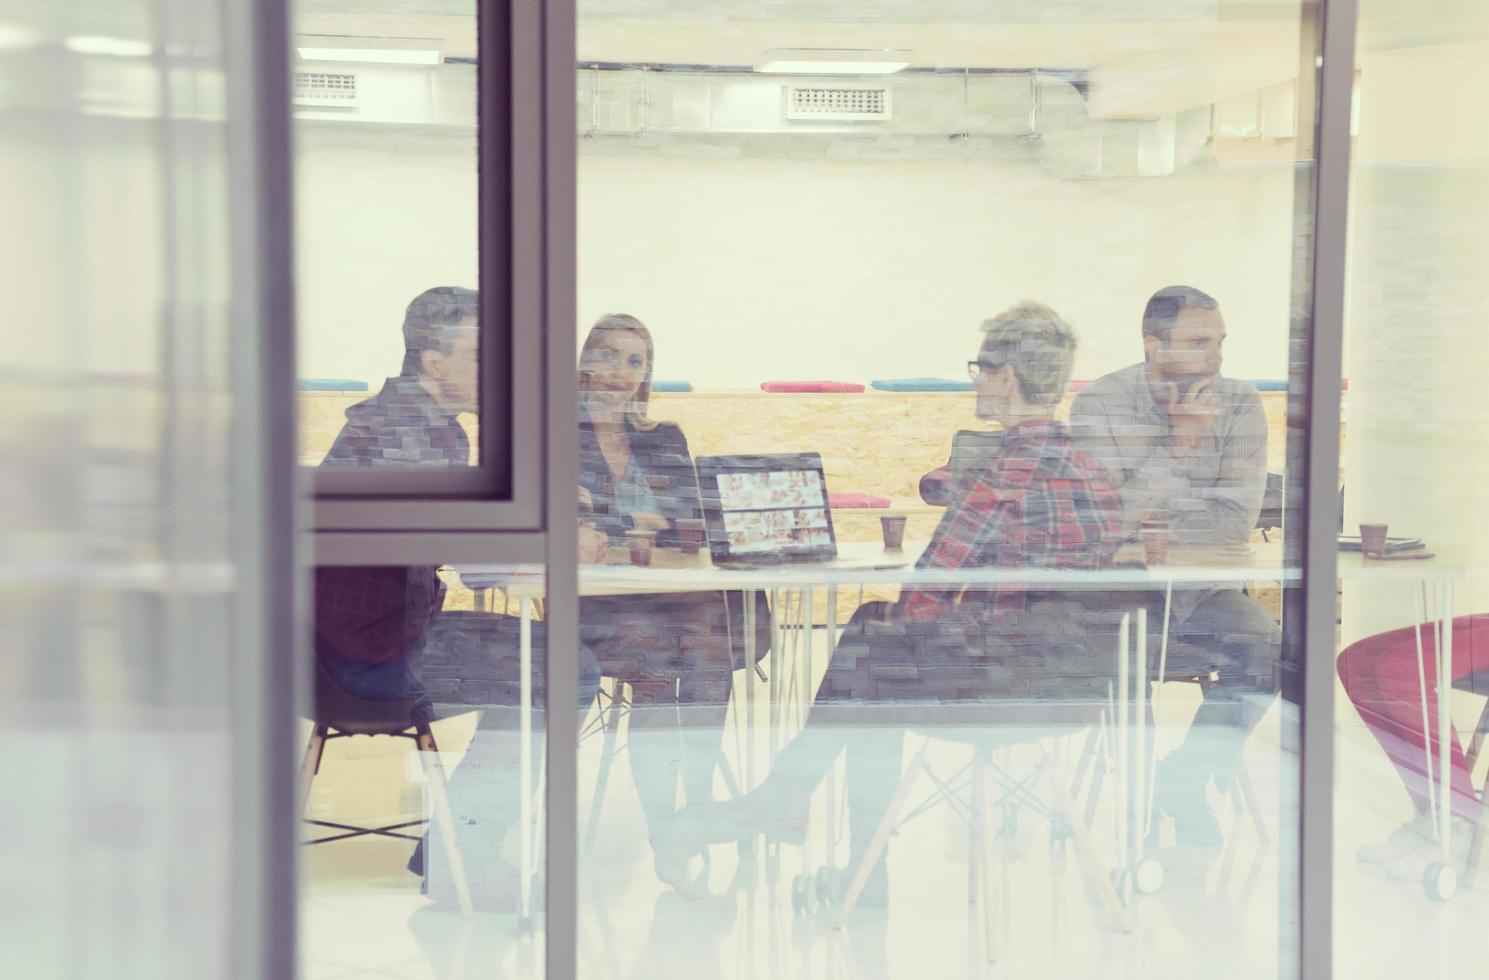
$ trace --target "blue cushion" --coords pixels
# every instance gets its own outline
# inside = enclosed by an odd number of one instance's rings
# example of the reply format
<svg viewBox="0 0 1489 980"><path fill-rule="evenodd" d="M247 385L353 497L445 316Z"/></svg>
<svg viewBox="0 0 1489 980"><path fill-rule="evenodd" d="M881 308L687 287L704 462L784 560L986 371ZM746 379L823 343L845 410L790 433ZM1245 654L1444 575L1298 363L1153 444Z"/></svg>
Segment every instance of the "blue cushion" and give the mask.
<svg viewBox="0 0 1489 980"><path fill-rule="evenodd" d="M694 389L690 382L684 381L670 381L654 380L651 386L651 390L655 392L690 392Z"/></svg>
<svg viewBox="0 0 1489 980"><path fill-rule="evenodd" d="M370 388L366 382L349 379L303 378L298 380L298 388L302 391L366 391Z"/></svg>
<svg viewBox="0 0 1489 980"><path fill-rule="evenodd" d="M1254 380L1249 383L1254 385L1258 391L1269 392L1284 391L1288 391L1288 382L1285 380Z"/></svg>
<svg viewBox="0 0 1489 980"><path fill-rule="evenodd" d="M971 381L960 381L938 378L924 377L918 378L875 380L870 383L875 390L898 392L938 392L971 391L973 387Z"/></svg>

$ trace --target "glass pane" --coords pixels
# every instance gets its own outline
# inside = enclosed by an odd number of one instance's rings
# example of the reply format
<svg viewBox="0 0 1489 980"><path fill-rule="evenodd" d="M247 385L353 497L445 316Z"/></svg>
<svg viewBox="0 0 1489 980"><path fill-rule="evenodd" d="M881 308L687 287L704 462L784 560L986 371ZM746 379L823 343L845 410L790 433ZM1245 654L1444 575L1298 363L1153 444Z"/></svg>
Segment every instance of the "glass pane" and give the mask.
<svg viewBox="0 0 1489 980"><path fill-rule="evenodd" d="M605 720L580 744L580 960L583 976L1094 976L1114 962L1132 976L1297 974L1298 711L1278 697L1279 678L1298 677L1298 522L1306 418L1290 400L1309 364L1306 325L1292 311L1309 309L1312 51L1302 5L1034 4L636 3L582 2L578 34L580 519L597 548L580 575L580 636L599 670Z"/></svg>
<svg viewBox="0 0 1489 980"><path fill-rule="evenodd" d="M399 2L349 3L338 0L295 0L293 50L300 441L298 454L305 465L347 469L384 468L455 469L441 485L459 484L480 463L478 421L482 413L476 299L478 277L477 88L475 0L430 5Z"/></svg>
<svg viewBox="0 0 1489 980"><path fill-rule="evenodd" d="M541 567L494 563L453 566L318 567L314 575L316 709L300 730L306 752L302 777L303 809L302 962L306 976L377 975L448 977L483 971L511 977L541 976L544 947L535 927L544 909L541 787L546 729L542 707L545 671L544 578Z"/></svg>
<svg viewBox="0 0 1489 980"><path fill-rule="evenodd" d="M228 111L228 87L254 85L250 53L219 18L223 7L172 2L82 0L66 4L8 4L0 20L0 175L5 183L7 325L0 351L0 399L7 411L0 482L0 601L5 667L0 687L0 779L7 788L0 848L0 939L7 975L44 978L199 978L255 968L235 955L264 943L263 920L244 911L264 871L254 845L264 828L261 741L267 720L238 712L248 698L238 665L263 662L262 631L234 626L268 614L244 582L260 570L268 544L237 532L244 524L260 529L262 487L241 496L243 471L259 471L262 443L242 438L235 417L259 413L256 371L233 364L236 331L255 327L234 315L238 295L257 285L234 280L235 229L229 191L232 168L252 164L226 152L245 122ZM246 75L229 77L225 57Z"/></svg>
<svg viewBox="0 0 1489 980"><path fill-rule="evenodd" d="M1344 535L1386 535L1383 555L1341 554L1336 803L1335 959L1337 976L1393 976L1409 961L1413 970L1436 976L1474 976L1489 962L1489 893L1474 878L1473 846L1485 836L1483 737L1489 729L1489 621L1481 615L1489 602L1489 536L1478 478L1489 406L1480 378L1489 359L1489 288L1480 269L1489 249L1489 132L1478 123L1489 103L1478 77L1489 46L1489 9L1470 0L1419 5L1362 0L1357 48L1345 361Z"/></svg>

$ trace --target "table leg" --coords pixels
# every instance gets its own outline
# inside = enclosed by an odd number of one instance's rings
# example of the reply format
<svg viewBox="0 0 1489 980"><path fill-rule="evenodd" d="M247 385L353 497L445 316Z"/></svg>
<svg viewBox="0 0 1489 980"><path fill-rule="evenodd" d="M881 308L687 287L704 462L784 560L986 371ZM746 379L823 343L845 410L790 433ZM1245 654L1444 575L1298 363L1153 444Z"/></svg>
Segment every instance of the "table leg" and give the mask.
<svg viewBox="0 0 1489 980"><path fill-rule="evenodd" d="M1133 845L1133 861L1128 870L1133 872L1144 859L1145 833L1147 826L1146 802L1148 798L1146 779L1148 772L1148 727L1147 708L1149 679L1146 637L1147 633L1147 610L1141 607L1137 611L1136 632L1135 704L1134 711L1135 740L1133 765L1134 781L1133 812L1131 816L1134 840Z"/></svg>
<svg viewBox="0 0 1489 980"><path fill-rule="evenodd" d="M532 600L524 597L520 601L519 652L519 812L520 862L519 926L524 933L532 928L531 899L533 855L532 815L533 777L531 759L532 729Z"/></svg>
<svg viewBox="0 0 1489 980"><path fill-rule="evenodd" d="M1118 856L1119 869L1125 873L1131 866L1129 817L1132 799L1129 770L1131 733L1129 725L1131 693L1130 678L1130 643L1131 613L1124 613L1121 619L1118 643L1116 725L1118 745L1117 756L1117 789L1120 802L1117 811L1119 851ZM1121 879L1124 883L1119 897L1126 906L1130 901L1130 875L1123 874Z"/></svg>
<svg viewBox="0 0 1489 980"><path fill-rule="evenodd" d="M746 750L744 787L747 791L755 787L755 754L753 725L754 715L754 672L756 648L755 632L756 628L756 589L744 589L743 594L743 613L745 668L742 673L744 718L744 727Z"/></svg>
<svg viewBox="0 0 1489 980"><path fill-rule="evenodd" d="M771 663L769 679L768 705L770 733L771 757L772 761L781 748L781 695L783 688L782 666L786 661L783 648L784 636L782 628L782 618L788 611L781 606L781 589L772 589L770 593L771 623Z"/></svg>
<svg viewBox="0 0 1489 980"><path fill-rule="evenodd" d="M1166 680L1166 669L1167 651L1171 622L1173 582L1170 578L1166 584L1160 642L1159 661L1156 683L1158 687L1153 690L1155 695ZM1154 732L1155 748L1152 757L1147 764L1147 797L1145 801L1143 831L1145 837L1151 833L1154 807L1154 794L1156 783L1156 719Z"/></svg>
<svg viewBox="0 0 1489 980"><path fill-rule="evenodd" d="M1438 812L1435 780L1432 773L1430 726L1426 692L1425 669L1425 650L1422 638L1422 630L1428 627L1427 581L1423 580L1414 592L1415 620L1417 624L1414 628L1418 671L1419 695L1424 739L1425 775L1432 825L1436 829Z"/></svg>
<svg viewBox="0 0 1489 980"><path fill-rule="evenodd" d="M803 603L802 654L800 665L801 692L796 713L797 731L804 727L814 692L812 685L813 669L813 637L815 622L814 610L815 592L809 585L804 591Z"/></svg>
<svg viewBox="0 0 1489 980"><path fill-rule="evenodd" d="M825 792L826 796L825 863L828 868L836 867L837 837L837 782L841 757L829 770L826 782ZM829 662L836 645L837 633L837 610L838 592L836 584L830 584L827 588L827 631L827 646Z"/></svg>
<svg viewBox="0 0 1489 980"><path fill-rule="evenodd" d="M1443 863L1445 867L1451 864L1451 830L1450 725L1451 673L1453 640L1452 617L1452 580L1445 578L1441 584L1441 616L1439 640L1437 646L1437 686L1439 757L1439 838Z"/></svg>

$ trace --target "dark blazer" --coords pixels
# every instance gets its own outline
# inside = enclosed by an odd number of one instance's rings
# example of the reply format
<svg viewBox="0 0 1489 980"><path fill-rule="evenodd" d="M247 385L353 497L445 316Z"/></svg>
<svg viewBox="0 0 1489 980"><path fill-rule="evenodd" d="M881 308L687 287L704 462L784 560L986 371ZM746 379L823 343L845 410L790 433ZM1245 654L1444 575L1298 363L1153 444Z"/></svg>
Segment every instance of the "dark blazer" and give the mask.
<svg viewBox="0 0 1489 980"><path fill-rule="evenodd" d="M650 485L662 515L670 521L668 529L658 533L657 545L668 548L677 545L676 520L702 518L699 484L686 438L678 425L662 422L647 430L628 426L633 463ZM613 489L614 477L601 451L594 428L581 405L579 417L580 484L592 495L593 513L581 517L615 539L634 526L631 516L618 508ZM744 665L743 623L744 595L737 591L724 592L730 619L731 648L736 670ZM770 651L771 613L763 591L756 592L756 661ZM632 602L645 602L644 597L632 597Z"/></svg>
<svg viewBox="0 0 1489 980"><path fill-rule="evenodd" d="M698 481L686 438L679 427L670 423L659 423L651 429L638 429L627 423L633 463L649 486L657 501L660 514L669 520L669 528L658 534L658 546L674 546L677 540L676 520L702 517ZM618 538L634 525L631 515L621 511L614 492L614 478L599 445L598 438L585 412L581 407L579 437L580 483L589 493L593 502L593 514L584 516L613 539Z"/></svg>

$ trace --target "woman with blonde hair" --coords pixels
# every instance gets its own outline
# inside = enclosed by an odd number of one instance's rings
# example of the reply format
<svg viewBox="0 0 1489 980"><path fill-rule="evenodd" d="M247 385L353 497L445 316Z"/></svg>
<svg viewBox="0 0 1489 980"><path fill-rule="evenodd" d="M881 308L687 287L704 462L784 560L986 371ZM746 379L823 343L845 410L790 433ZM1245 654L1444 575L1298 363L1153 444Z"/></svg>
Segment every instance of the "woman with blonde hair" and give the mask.
<svg viewBox="0 0 1489 980"><path fill-rule="evenodd" d="M629 760L661 880L675 887L684 888L693 854L664 848L676 811L679 772L688 803L711 801L735 657L730 638L740 635L726 597L718 592L591 597L580 602L580 629L583 645L594 652L603 672L631 688ZM677 425L648 417L655 346L648 328L633 315L611 314L594 323L583 345L579 363L581 519L609 535L613 545L623 544L626 530L654 530L660 548L677 544L677 521L702 518L698 484L686 437Z"/></svg>

